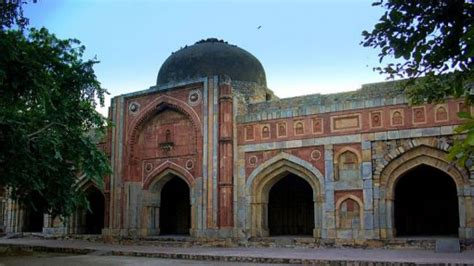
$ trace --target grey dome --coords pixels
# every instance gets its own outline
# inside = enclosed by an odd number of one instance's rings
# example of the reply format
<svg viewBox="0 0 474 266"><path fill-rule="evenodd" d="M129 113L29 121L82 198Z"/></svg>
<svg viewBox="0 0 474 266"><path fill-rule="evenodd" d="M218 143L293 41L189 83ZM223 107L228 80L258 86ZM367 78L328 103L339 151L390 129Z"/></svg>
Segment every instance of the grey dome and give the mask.
<svg viewBox="0 0 474 266"><path fill-rule="evenodd" d="M216 75L228 75L233 80L255 82L260 85L266 87L266 79L264 70L258 59L248 52L234 45L231 45L226 42L212 38L197 42L193 45L182 48L168 57L159 70L157 81L157 85L166 84L172 82L178 82L188 79Z"/></svg>

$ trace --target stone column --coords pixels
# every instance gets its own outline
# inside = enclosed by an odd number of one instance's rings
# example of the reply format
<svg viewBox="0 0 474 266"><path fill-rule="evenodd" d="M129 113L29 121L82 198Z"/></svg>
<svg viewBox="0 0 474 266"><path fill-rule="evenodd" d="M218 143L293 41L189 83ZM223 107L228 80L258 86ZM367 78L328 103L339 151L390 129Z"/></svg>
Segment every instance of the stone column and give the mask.
<svg viewBox="0 0 474 266"><path fill-rule="evenodd" d="M233 227L233 137L233 113L232 90L229 77L224 77L220 77L219 84L219 164L218 184L219 194L219 227Z"/></svg>
<svg viewBox="0 0 474 266"><path fill-rule="evenodd" d="M361 144L362 150L362 165L361 174L363 181L363 200L364 204L363 208L364 216L363 214L364 220L362 221L364 230L365 230L364 234L366 239L370 239L374 238L374 202L372 172L372 144L370 140L364 138Z"/></svg>
<svg viewBox="0 0 474 266"><path fill-rule="evenodd" d="M322 219L322 227L321 238L336 239L335 218L335 210L334 187L334 170L333 149L333 145L329 144L324 146L325 152L324 151L325 163L325 200L325 204L323 209L323 213L324 219Z"/></svg>

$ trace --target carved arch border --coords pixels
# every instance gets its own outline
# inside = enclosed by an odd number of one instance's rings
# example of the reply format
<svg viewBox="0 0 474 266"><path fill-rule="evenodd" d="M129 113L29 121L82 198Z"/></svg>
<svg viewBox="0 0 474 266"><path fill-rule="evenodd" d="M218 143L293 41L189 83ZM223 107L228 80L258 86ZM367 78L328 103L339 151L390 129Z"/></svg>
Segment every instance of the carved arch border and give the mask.
<svg viewBox="0 0 474 266"><path fill-rule="evenodd" d="M75 185L77 192L87 193L90 188L95 189L100 192L103 198L104 202L103 209L104 207L103 220L103 227L102 229L106 228L109 222L109 218L107 214L109 206L108 205L109 200L104 188L100 188L98 184L92 180L88 179L87 180L84 176L80 176L77 181ZM70 216L66 218L66 230L68 234L84 234L84 222L80 220L82 220L85 214L86 209L82 207L76 209ZM53 220L52 220L50 215L47 215L48 219L47 224L52 225ZM105 182L103 185L105 186Z"/></svg>
<svg viewBox="0 0 474 266"><path fill-rule="evenodd" d="M355 148L349 146L345 146L338 151L334 154L334 163L333 161L334 167L334 179L336 180L340 180L340 174L339 163L340 158L344 153L349 152L354 153L357 159L357 164L359 168L358 177L362 177L362 165L361 167L362 161L362 157L360 153L360 151Z"/></svg>
<svg viewBox="0 0 474 266"><path fill-rule="evenodd" d="M104 195L104 188L99 187L99 185L95 182L93 180L87 179L84 177L80 177L77 181L75 187L76 185L76 190L84 192L91 187L94 187ZM105 186L105 183L104 184Z"/></svg>
<svg viewBox="0 0 474 266"><path fill-rule="evenodd" d="M246 182L246 190L248 205L248 217L250 217L247 225L250 230L251 236L260 237L269 235L268 218L268 200L270 189L279 181L289 173L294 174L303 179L311 186L313 192L314 212L314 222L313 237L320 237L323 221L324 187L324 178L320 171L308 162L288 153L282 152L261 164L251 173Z"/></svg>
<svg viewBox="0 0 474 266"><path fill-rule="evenodd" d="M158 182L163 173L168 174L172 174L181 178L187 183L190 188L194 186L194 178L192 174L186 169L182 167L177 164L170 161L166 161L157 167L149 174L145 178L142 182L142 187L144 190L148 190L157 182Z"/></svg>
<svg viewBox="0 0 474 266"><path fill-rule="evenodd" d="M472 214L473 210L472 204L466 204L470 202L470 184L467 170L460 168L455 165L451 165L446 158L446 152L429 146L421 145L403 153L396 158L390 161L382 171L380 175L380 196L379 205L381 224L385 224L385 228L381 227L381 238L385 239L395 237L396 233L394 219L394 192L397 181L407 172L421 165L426 165L437 169L445 173L451 177L455 183L458 197L459 229L459 237L466 237L463 232L466 227L473 227L467 223L474 218Z"/></svg>
<svg viewBox="0 0 474 266"><path fill-rule="evenodd" d="M342 148L334 154L334 163L336 166L339 162L339 159L341 155L348 151L353 153L356 155L357 159L357 163L360 164L362 163L362 157L359 150L349 146L347 146Z"/></svg>
<svg viewBox="0 0 474 266"><path fill-rule="evenodd" d="M196 133L195 142L199 148L201 144L197 141L200 140L203 133L202 132L201 122L199 117L195 110L185 102L170 96L166 95L161 95L150 103L144 107L137 117L132 120L128 128L129 136L129 153L130 157L133 153L134 149L138 136L138 133L143 125L156 114L165 108L168 107L176 110L188 117L193 125Z"/></svg>
<svg viewBox="0 0 474 266"><path fill-rule="evenodd" d="M408 144L408 146L403 146L401 145L391 150L385 157L386 160L383 160L379 163L377 165L374 170L374 179L380 179L381 173L390 162L405 153L411 150L422 146L429 147L446 152L451 148L451 145L446 142L441 140L441 138L435 138L430 141L415 139L411 139Z"/></svg>
<svg viewBox="0 0 474 266"><path fill-rule="evenodd" d="M363 207L364 205L361 199L358 197L354 195L346 195L338 199L335 205L336 213L336 229L342 229L340 228L339 228L340 220L339 216L340 212L340 207L343 202L348 199L351 199L355 201L359 206L359 213L360 225L359 230L363 230L364 228L364 218L363 220L364 215L364 211Z"/></svg>

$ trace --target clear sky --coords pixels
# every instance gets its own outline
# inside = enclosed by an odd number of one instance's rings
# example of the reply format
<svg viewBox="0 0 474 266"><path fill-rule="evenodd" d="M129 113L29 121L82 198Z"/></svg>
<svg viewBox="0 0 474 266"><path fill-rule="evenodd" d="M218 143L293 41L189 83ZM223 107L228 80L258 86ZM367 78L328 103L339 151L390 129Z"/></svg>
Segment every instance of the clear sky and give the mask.
<svg viewBox="0 0 474 266"><path fill-rule="evenodd" d="M371 70L378 65L378 51L360 46L362 30L370 30L384 11L380 7L372 7L370 0L305 0L272 1L268 0L116 0L40 0L35 4L28 4L25 8L25 15L30 18L30 25L34 27L44 26L61 38L78 38L86 47L86 58L96 57L101 61L95 68L98 79L110 93L106 105L110 103L110 97L148 88L156 83L157 74L161 65L171 53L186 45L190 45L199 40L212 37L223 39L248 51L258 58L266 71L268 87L281 98L316 93L329 93L359 89L362 84L382 81L386 78ZM106 109L102 107L101 112L106 115Z"/></svg>

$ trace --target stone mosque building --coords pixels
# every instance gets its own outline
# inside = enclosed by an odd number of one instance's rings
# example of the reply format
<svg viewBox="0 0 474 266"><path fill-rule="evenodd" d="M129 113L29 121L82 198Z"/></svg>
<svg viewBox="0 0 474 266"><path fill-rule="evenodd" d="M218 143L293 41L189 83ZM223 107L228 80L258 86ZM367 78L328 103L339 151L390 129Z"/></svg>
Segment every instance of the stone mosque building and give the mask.
<svg viewBox="0 0 474 266"><path fill-rule="evenodd" d="M264 68L257 58L241 48L216 39L207 39L181 49L169 56L159 71L156 84L148 89L113 97L108 117L115 123L102 147L110 157L113 174L105 179L105 188L100 190L93 184L82 184L92 204L92 213L81 210L61 224L50 220L48 216L21 209L9 200L3 200L3 225L6 232L40 231L52 234L100 234L104 236L140 238L167 235L188 235L192 239L230 239L244 241L282 236L328 241L344 241L354 243L415 237L455 236L463 240L474 240L474 176L470 170L451 164L445 156L453 143L453 128L462 122L456 113L466 109L462 99L449 99L445 103L410 106L402 91L392 82L364 85L358 91L330 94L319 94L280 99L267 87Z"/></svg>

